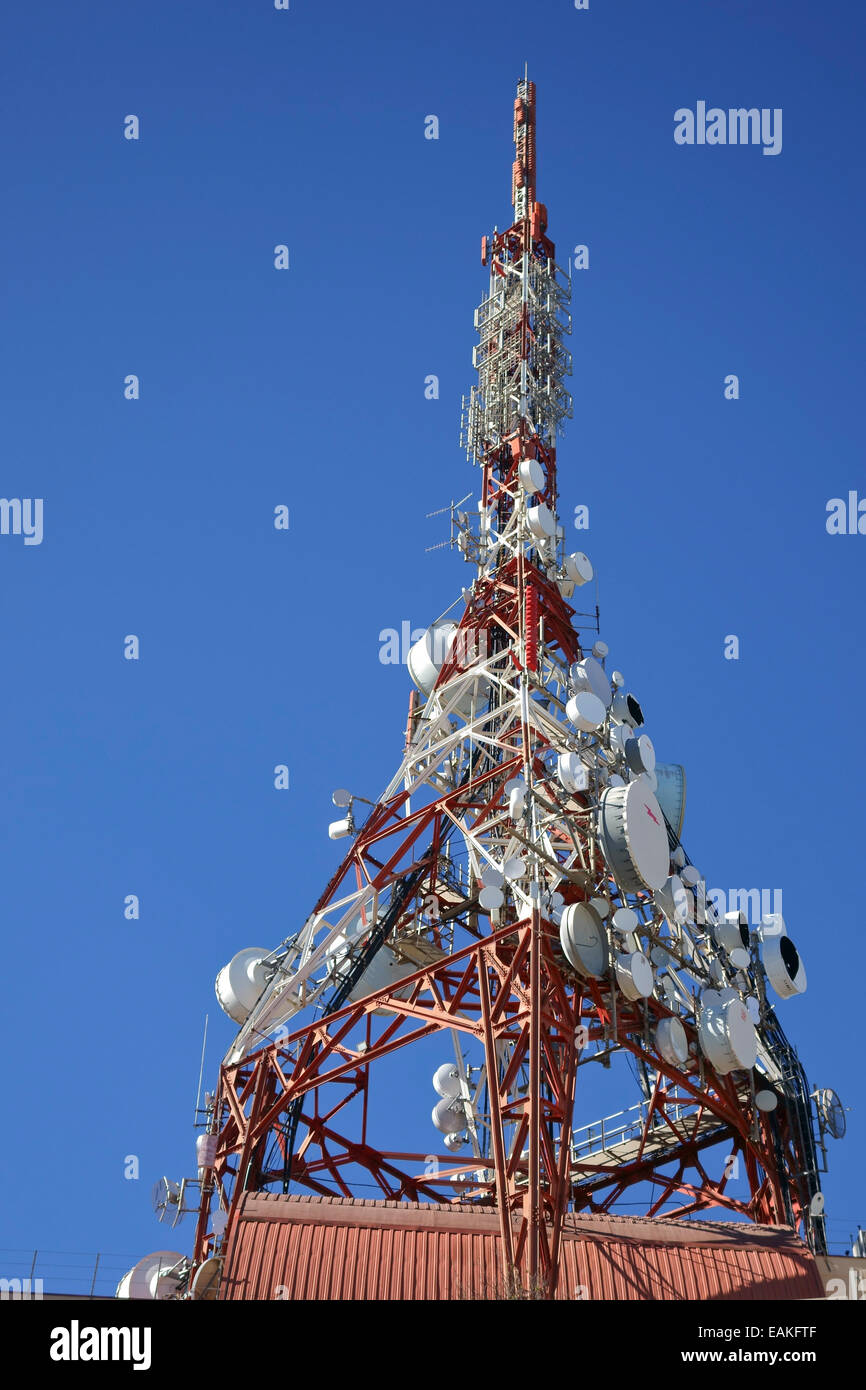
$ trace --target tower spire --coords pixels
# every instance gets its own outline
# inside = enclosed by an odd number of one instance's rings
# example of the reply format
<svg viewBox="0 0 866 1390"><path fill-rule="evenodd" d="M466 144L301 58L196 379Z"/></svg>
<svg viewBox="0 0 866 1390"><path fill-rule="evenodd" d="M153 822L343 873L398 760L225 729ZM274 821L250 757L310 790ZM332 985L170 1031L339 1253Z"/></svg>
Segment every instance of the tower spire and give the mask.
<svg viewBox="0 0 866 1390"><path fill-rule="evenodd" d="M535 112L535 84L526 77L518 84L514 108L514 134L515 154L512 182L512 204L515 210L515 219L519 221L526 217L535 201L536 191Z"/></svg>
<svg viewBox="0 0 866 1390"><path fill-rule="evenodd" d="M474 315L479 340L472 353L479 380L463 403L461 440L470 459L482 468L482 490L477 547L467 541L464 548L477 556L480 570L488 570L519 551L552 581L561 576L564 534L557 519L556 436L572 413L572 401L565 384L573 365L564 341L571 331L569 273L556 263L555 243L547 236L547 208L536 199L535 86L526 76L518 83L514 109L515 156L511 193L516 220L505 230L482 238L482 263L489 268L489 291Z"/></svg>

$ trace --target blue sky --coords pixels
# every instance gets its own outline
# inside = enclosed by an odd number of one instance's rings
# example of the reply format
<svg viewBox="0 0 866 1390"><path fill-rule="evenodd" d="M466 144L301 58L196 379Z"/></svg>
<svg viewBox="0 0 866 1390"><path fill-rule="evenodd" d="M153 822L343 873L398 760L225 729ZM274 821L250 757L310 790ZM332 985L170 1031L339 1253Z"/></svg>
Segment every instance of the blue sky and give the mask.
<svg viewBox="0 0 866 1390"><path fill-rule="evenodd" d="M833 1085L852 1111L825 1185L835 1249L862 1221L863 1090L858 1025L863 983L855 875L863 859L862 751L857 711L864 674L861 613L866 536L826 534L827 500L866 488L862 457L862 7L853 4L616 2L417 6L300 0L278 13L270 1L117 4L8 6L2 21L3 255L6 287L0 370L3 497L44 498L43 543L0 534L5 1089L0 1273L38 1248L48 1268L116 1251L118 1269L166 1240L149 1207L152 1180L194 1171L192 1122L204 1014L211 1014L208 1082L233 1031L212 996L215 972L241 945L274 945L302 923L340 857L326 830L335 785L376 797L399 760L410 681L404 668L379 662L380 631L434 619L471 577L426 514L478 485L457 443L461 396L471 385L472 312L485 290L478 238L510 220L511 102L525 60L538 88L539 190L562 261L586 243L591 265L574 276L574 416L558 449L562 518L586 503L591 527L579 538L598 571L603 635L642 703L661 760L684 762L690 783L684 842L712 885L776 887L809 973L809 992L778 1009L815 1085ZM783 109L783 150L675 145L674 111L697 104ZM398 1074L423 1146L432 1098L427 1057ZM587 1088L578 1123L638 1099ZM273 530L273 508L290 506L290 531ZM275 244L289 245L290 270L273 269ZM289 765L290 790L273 789L275 764ZM123 660L125 635L140 637L140 660ZM140 376L140 400L123 399L126 374ZM140 920L124 920L124 897L140 896ZM740 660L723 659L726 635L740 637ZM140 117L140 140L123 139L127 114ZM739 375L740 400L723 399L727 374ZM127 1154L140 1157L139 1181L123 1178ZM426 115L439 116L439 140L424 140ZM439 400L424 399L429 373L440 377Z"/></svg>

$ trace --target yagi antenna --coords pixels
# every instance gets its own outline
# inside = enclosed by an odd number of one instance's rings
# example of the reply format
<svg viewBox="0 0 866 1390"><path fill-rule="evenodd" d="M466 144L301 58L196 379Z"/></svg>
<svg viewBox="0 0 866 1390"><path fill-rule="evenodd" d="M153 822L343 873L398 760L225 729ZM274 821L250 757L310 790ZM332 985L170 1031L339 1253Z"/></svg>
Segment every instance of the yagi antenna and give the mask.
<svg viewBox="0 0 866 1390"><path fill-rule="evenodd" d="M451 537L447 540L425 548L425 554L439 549L453 547L454 540L455 509L463 505L472 496L472 492L468 492L463 498L456 502L452 501L449 505L426 514L428 519L450 512L451 522ZM458 521L462 519L458 517Z"/></svg>
<svg viewBox="0 0 866 1390"><path fill-rule="evenodd" d="M471 491L457 502L452 501L449 505L426 514L427 519L449 512L453 514L454 508L460 506L472 496Z"/></svg>

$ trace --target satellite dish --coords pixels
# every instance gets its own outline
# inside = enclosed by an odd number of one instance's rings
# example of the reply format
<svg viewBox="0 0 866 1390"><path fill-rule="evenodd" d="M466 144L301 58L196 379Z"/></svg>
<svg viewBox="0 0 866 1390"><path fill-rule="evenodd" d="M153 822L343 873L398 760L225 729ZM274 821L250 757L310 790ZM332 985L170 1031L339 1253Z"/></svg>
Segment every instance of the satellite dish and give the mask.
<svg viewBox="0 0 866 1390"><path fill-rule="evenodd" d="M450 1151L457 1151L464 1147L466 1142L463 1136L459 1133L454 1133L446 1135L443 1142L445 1147Z"/></svg>
<svg viewBox="0 0 866 1390"><path fill-rule="evenodd" d="M654 980L652 968L648 959L640 950L617 956L615 962L615 970L617 981L622 992L629 1000L635 1001L642 998L648 998L653 994Z"/></svg>
<svg viewBox="0 0 866 1390"><path fill-rule="evenodd" d="M491 886L492 887L484 887L479 895L478 901L482 909L487 912L498 911L503 905L505 900L503 892L500 888Z"/></svg>
<svg viewBox="0 0 866 1390"><path fill-rule="evenodd" d="M677 1007L678 1003L678 992L676 982L669 974L665 974L662 978L661 982L662 992L668 1007L673 1008Z"/></svg>
<svg viewBox="0 0 866 1390"><path fill-rule="evenodd" d="M677 845L673 851L671 857L672 862L676 868L681 869L686 865L686 858L685 853L681 845Z"/></svg>
<svg viewBox="0 0 866 1390"><path fill-rule="evenodd" d="M681 1067L688 1061L689 1055L688 1041L684 1026L678 1017L671 1017L662 1019L656 1027L655 1035L656 1045L661 1056L674 1067Z"/></svg>
<svg viewBox="0 0 866 1390"><path fill-rule="evenodd" d="M749 996L744 1000L749 1017L753 1024L757 1026L760 1021L760 1001L754 996Z"/></svg>
<svg viewBox="0 0 866 1390"><path fill-rule="evenodd" d="M565 791L574 794L585 791L589 781L588 770L577 753L566 752L559 755L557 762L557 778Z"/></svg>
<svg viewBox="0 0 866 1390"><path fill-rule="evenodd" d="M611 681L614 687L618 689L623 687L625 683L625 678L622 672L618 670L613 670L611 677Z"/></svg>
<svg viewBox="0 0 866 1390"><path fill-rule="evenodd" d="M656 906L660 908L666 918L675 925L682 925L687 920L689 907L686 892L682 881L678 875L671 875L653 895Z"/></svg>
<svg viewBox="0 0 866 1390"><path fill-rule="evenodd" d="M606 972L608 964L608 944L607 935L601 918L589 903L574 903L564 908L560 923L560 943L567 960L580 975L591 978L601 979Z"/></svg>
<svg viewBox="0 0 866 1390"><path fill-rule="evenodd" d="M820 1118L833 1139L844 1139L847 1127L847 1122L844 1108L838 1095L831 1088L824 1088L815 1093Z"/></svg>
<svg viewBox="0 0 866 1390"><path fill-rule="evenodd" d="M546 504L541 503L527 508L527 524L532 535L539 541L543 543L555 534L556 528L556 518Z"/></svg>
<svg viewBox="0 0 866 1390"><path fill-rule="evenodd" d="M625 744L634 737L634 732L629 725L613 724L609 726L609 741L611 750L617 757L625 756Z"/></svg>
<svg viewBox="0 0 866 1390"><path fill-rule="evenodd" d="M609 652L608 644L598 637L592 648L593 655L598 658L605 658Z"/></svg>
<svg viewBox="0 0 866 1390"><path fill-rule="evenodd" d="M644 717L640 704L634 696L623 689L618 689L613 697L611 706L612 714L617 721L635 728L642 726L644 722Z"/></svg>
<svg viewBox="0 0 866 1390"><path fill-rule="evenodd" d="M185 1213L182 1203L182 1189L181 1185L163 1176L152 1186L151 1197L153 1209L159 1221L173 1228L180 1223Z"/></svg>
<svg viewBox="0 0 866 1390"><path fill-rule="evenodd" d="M742 948L736 948L729 953L730 963L737 969L741 970L748 969L751 963L751 957L748 951Z"/></svg>
<svg viewBox="0 0 866 1390"><path fill-rule="evenodd" d="M813 1197L810 1203L809 1213L812 1218L816 1218L822 1216L824 1212L825 1201L823 1193L819 1191Z"/></svg>
<svg viewBox="0 0 866 1390"><path fill-rule="evenodd" d="M807 985L805 968L797 950L790 938L785 933L767 937L764 933L763 946L763 964L770 982L780 998L785 999L804 993Z"/></svg>
<svg viewBox="0 0 866 1390"><path fill-rule="evenodd" d="M764 1087L756 1092L755 1101L757 1108L764 1113L769 1113L775 1110L778 1104L778 1097L774 1091Z"/></svg>
<svg viewBox="0 0 866 1390"><path fill-rule="evenodd" d="M190 1287L191 1298L195 1301L211 1301L216 1300L221 1270L221 1257L213 1256L204 1261L197 1270Z"/></svg>
<svg viewBox="0 0 866 1390"><path fill-rule="evenodd" d="M569 700L566 706L566 715L573 725L582 732L592 732L596 730L605 722L605 706L602 700L590 690L581 690Z"/></svg>
<svg viewBox="0 0 866 1390"><path fill-rule="evenodd" d="M725 914L724 918L714 926L712 934L718 946L730 953L738 951L748 951L749 943L749 930L747 916L741 911L733 911Z"/></svg>
<svg viewBox="0 0 866 1390"><path fill-rule="evenodd" d="M549 919L558 926L560 925L562 913L564 909L564 900L561 894L557 893L547 894L544 900L544 905L543 910Z"/></svg>
<svg viewBox="0 0 866 1390"><path fill-rule="evenodd" d="M608 788L602 793L598 816L598 829L602 850L609 866L621 889L630 892L659 889L666 880L669 862L669 850L666 826L660 806L649 786L640 780L623 787Z"/></svg>
<svg viewBox="0 0 866 1390"><path fill-rule="evenodd" d="M409 650L407 658L407 668L413 682L426 697L430 695L448 656L457 632L457 624L450 620L440 620L433 624Z"/></svg>
<svg viewBox="0 0 866 1390"><path fill-rule="evenodd" d="M506 859L504 863L503 868L503 872L506 879L510 881L518 880L524 876L526 871L526 865L525 861L522 857L517 856ZM563 902L560 896L560 905ZM553 897L559 896L554 893ZM553 905L553 898L551 902Z"/></svg>
<svg viewBox="0 0 866 1390"><path fill-rule="evenodd" d="M576 729L580 728L581 734L591 734L605 722L605 703L590 691L578 691L577 695L573 695L566 707L566 713Z"/></svg>
<svg viewBox="0 0 866 1390"><path fill-rule="evenodd" d="M610 914L610 904L606 898L594 897L589 900L589 903L603 920Z"/></svg>
<svg viewBox="0 0 866 1390"><path fill-rule="evenodd" d="M655 768L656 758L654 747L650 738L646 735L627 738L624 747L625 756L629 767L636 774L652 774Z"/></svg>
<svg viewBox="0 0 866 1390"><path fill-rule="evenodd" d="M258 1000L267 982L269 975L263 960L270 952L265 948L244 948L236 954L218 974L215 984L215 993L221 1008L239 1025L244 1023Z"/></svg>
<svg viewBox="0 0 866 1390"><path fill-rule="evenodd" d="M572 684L576 692L589 691L602 701L605 709L611 705L612 696L609 681L600 663L592 657L588 657L571 665L570 674Z"/></svg>
<svg viewBox="0 0 866 1390"><path fill-rule="evenodd" d="M690 887L695 887L702 881L703 877L699 870L693 864L686 864L681 871L681 877L683 882Z"/></svg>
<svg viewBox="0 0 866 1390"><path fill-rule="evenodd" d="M347 789L339 788L332 793L332 803L339 808L345 808L349 806L351 801L351 794Z"/></svg>
<svg viewBox="0 0 866 1390"><path fill-rule="evenodd" d="M593 567L587 556L582 552L575 552L565 558L564 563L565 572L569 580L579 587L592 580L594 572Z"/></svg>
<svg viewBox="0 0 866 1390"><path fill-rule="evenodd" d="M181 1272L177 1267L185 1264L186 1257L178 1252L162 1250L147 1255L125 1274L118 1284L115 1296L120 1299L151 1300L166 1300L172 1297L177 1290Z"/></svg>
<svg viewBox="0 0 866 1390"><path fill-rule="evenodd" d="M611 921L612 926L619 932L626 934L634 933L638 930L640 923L637 913L629 907L621 907L614 912Z"/></svg>
<svg viewBox="0 0 866 1390"><path fill-rule="evenodd" d="M447 1062L438 1067L432 1078L432 1084L439 1096L446 1099L453 1099L461 1095L461 1081L460 1074L455 1064Z"/></svg>
<svg viewBox="0 0 866 1390"><path fill-rule="evenodd" d="M701 998L702 1005L698 1029L700 1045L706 1057L718 1073L723 1075L736 1070L752 1070L757 1056L757 1033L743 1002L734 991L720 992L705 990Z"/></svg>
<svg viewBox="0 0 866 1390"><path fill-rule="evenodd" d="M504 875L499 869L490 864L485 864L482 868L480 878L482 885L486 888L495 888L500 889L504 882Z"/></svg>
<svg viewBox="0 0 866 1390"><path fill-rule="evenodd" d="M545 473L542 465L537 458L527 458L520 461L518 468L518 475L521 487L528 494L533 494L543 490L545 483Z"/></svg>
<svg viewBox="0 0 866 1390"><path fill-rule="evenodd" d="M436 1128L446 1135L457 1134L464 1130L466 1126L466 1114L464 1102L458 1098L447 1097L440 1100L433 1109L431 1113L432 1122Z"/></svg>

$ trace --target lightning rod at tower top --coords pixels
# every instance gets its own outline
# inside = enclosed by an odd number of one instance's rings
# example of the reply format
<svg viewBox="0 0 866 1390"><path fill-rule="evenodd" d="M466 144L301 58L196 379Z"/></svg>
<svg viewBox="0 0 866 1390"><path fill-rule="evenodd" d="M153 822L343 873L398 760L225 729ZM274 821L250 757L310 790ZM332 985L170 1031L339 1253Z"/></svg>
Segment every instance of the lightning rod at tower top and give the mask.
<svg viewBox="0 0 866 1390"><path fill-rule="evenodd" d="M548 211L537 195L535 84L524 74L513 104L512 224L481 239L489 287L475 313L474 384L463 404L461 441L480 478L477 501L454 515L454 542L471 568L471 582L409 651L411 693L401 761L375 803L340 789L329 836L349 846L321 894L278 944L244 947L216 975L216 998L238 1029L199 1116L195 1177L157 1183L153 1198L159 1219L173 1227L188 1212L196 1221L192 1253L156 1251L126 1276L127 1286L174 1298L478 1297L491 1285L565 1299L590 1286L606 1250L613 1271L625 1210L632 1242L686 1250L700 1232L722 1252L708 1277L708 1296L723 1297L749 1277L751 1254L771 1239L790 1296L821 1296L814 1256L826 1249L821 1178L828 1139L844 1132L844 1111L832 1091L812 1091L775 1010L806 990L805 965L778 911L751 922L743 904L718 904L684 846L685 774L679 764L658 762L637 692L607 658L587 554L569 550L558 513L556 440L572 411L569 351L571 283L548 234ZM400 1057L408 1049L433 1062L429 1096L404 1091ZM601 1075L612 1098L599 1122L583 1097Z"/></svg>

